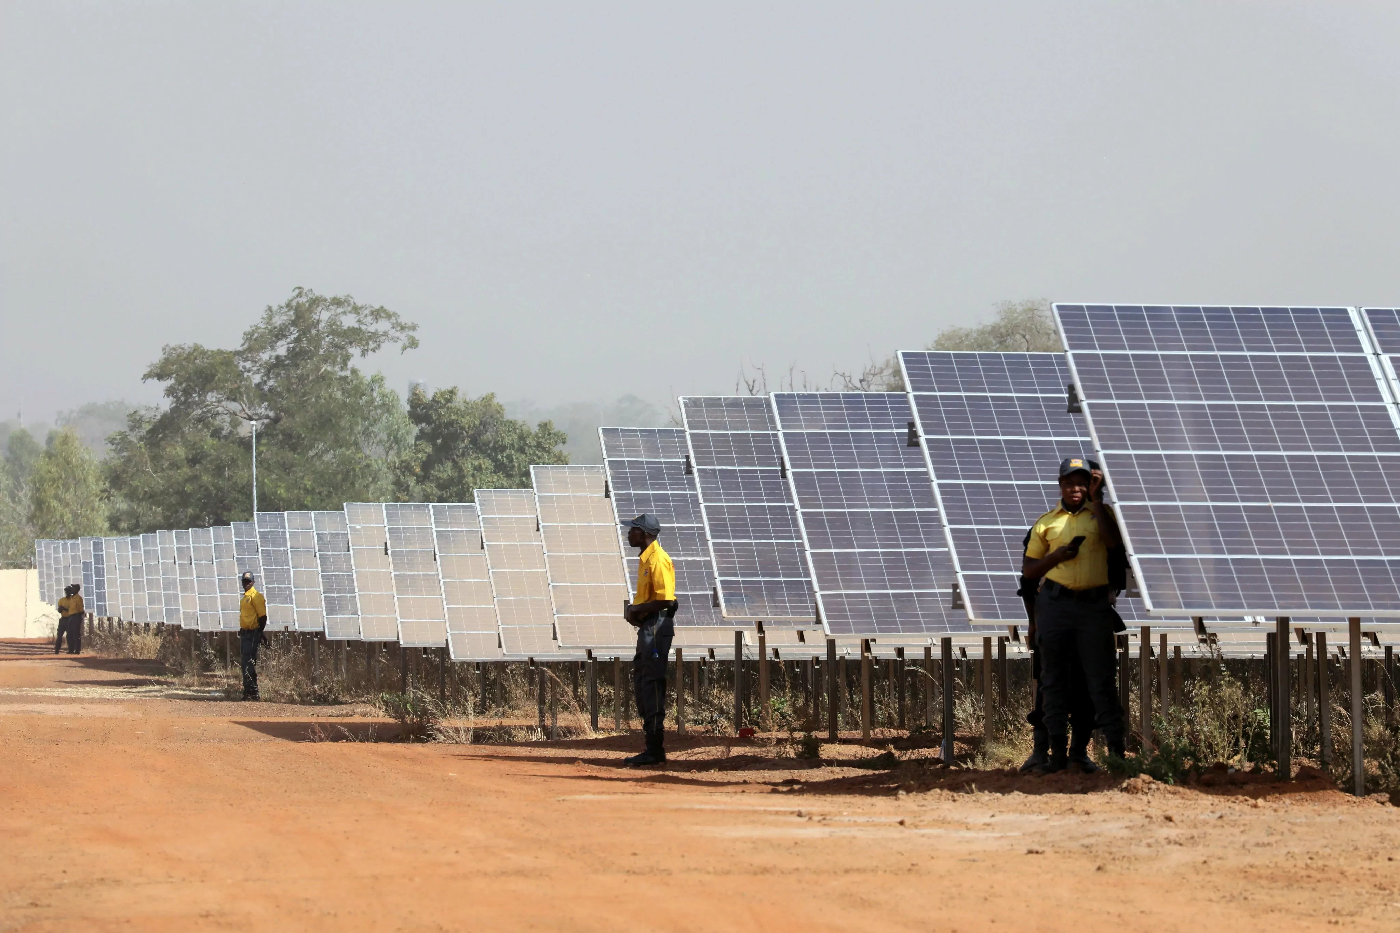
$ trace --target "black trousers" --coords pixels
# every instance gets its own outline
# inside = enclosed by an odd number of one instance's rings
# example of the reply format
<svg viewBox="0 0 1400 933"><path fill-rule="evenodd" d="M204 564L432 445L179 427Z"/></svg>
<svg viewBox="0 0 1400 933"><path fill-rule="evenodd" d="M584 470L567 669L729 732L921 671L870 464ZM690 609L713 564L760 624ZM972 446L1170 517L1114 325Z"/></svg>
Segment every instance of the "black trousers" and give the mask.
<svg viewBox="0 0 1400 933"><path fill-rule="evenodd" d="M1070 683L1071 696L1069 718L1072 746L1076 750L1086 749L1096 725L1096 714L1093 702L1089 694L1082 667L1076 652L1075 662L1072 669ZM1039 648L1036 648L1033 657L1036 678L1036 689L1033 708L1026 718L1033 728L1034 740L1041 747L1047 746L1049 739L1044 717L1045 691L1038 661Z"/></svg>
<svg viewBox="0 0 1400 933"><path fill-rule="evenodd" d="M240 657L243 685L243 697L258 697L258 684L256 667L258 650L262 634L259 630L240 629Z"/></svg>
<svg viewBox="0 0 1400 933"><path fill-rule="evenodd" d="M68 653L80 653L81 635L84 619L83 615L73 615L60 618L57 628L54 652L59 654L66 632L68 641Z"/></svg>
<svg viewBox="0 0 1400 933"><path fill-rule="evenodd" d="M673 611L666 610L639 626L632 670L632 683L636 707L646 733L648 748L662 748L666 712L667 678L667 662L674 634Z"/></svg>
<svg viewBox="0 0 1400 933"><path fill-rule="evenodd" d="M1116 687L1116 657L1114 641L1115 618L1108 597L1090 601L1052 596L1043 590L1037 599L1036 614L1041 670L1040 688L1044 691L1044 723L1053 745L1067 738L1070 717L1074 706L1074 682L1076 665L1082 673L1086 692L1094 710L1094 722L1110 745L1122 744L1124 736L1123 714Z"/></svg>

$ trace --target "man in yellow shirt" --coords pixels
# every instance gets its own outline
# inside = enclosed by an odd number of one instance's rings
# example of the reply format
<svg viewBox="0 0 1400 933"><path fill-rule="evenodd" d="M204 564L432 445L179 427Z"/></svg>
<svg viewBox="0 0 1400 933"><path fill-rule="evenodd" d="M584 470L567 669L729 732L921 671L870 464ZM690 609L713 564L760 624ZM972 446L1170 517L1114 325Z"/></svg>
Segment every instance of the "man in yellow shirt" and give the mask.
<svg viewBox="0 0 1400 933"><path fill-rule="evenodd" d="M65 596L59 600L56 607L60 615L55 642L55 654L59 653L66 631L68 642L68 653L73 654L80 653L82 627L85 616L85 606L80 592L81 584L71 584L65 587Z"/></svg>
<svg viewBox="0 0 1400 933"><path fill-rule="evenodd" d="M632 674L635 703L642 721L646 739L646 749L640 754L626 759L626 763L634 765L651 765L665 762L664 729L666 706L667 663L674 632L673 620L677 608L674 567L671 558L659 544L660 524L654 516L644 513L627 524L629 546L639 549L639 566L635 599L624 610L624 619L638 630Z"/></svg>
<svg viewBox="0 0 1400 933"><path fill-rule="evenodd" d="M256 701L260 699L259 694L256 668L258 648L265 639L264 632L268 620L265 598L254 586L253 573L244 572L241 579L243 594L240 600L240 642L243 685L243 700Z"/></svg>
<svg viewBox="0 0 1400 933"><path fill-rule="evenodd" d="M1075 678L1081 673L1095 712L1095 724L1102 731L1111 753L1121 757L1125 751L1123 717L1115 682L1114 631L1117 616L1113 606L1117 593L1110 583L1109 551L1123 546L1113 511L1102 501L1102 475L1093 475L1089 460L1068 457L1059 468L1060 504L1039 518L1030 531L1023 560L1022 577L1040 580L1034 615L1043 694L1044 722L1049 739L1050 760L1037 770L1045 774L1063 770L1069 765L1068 730ZM1095 769L1086 750L1075 745L1074 760L1085 772Z"/></svg>

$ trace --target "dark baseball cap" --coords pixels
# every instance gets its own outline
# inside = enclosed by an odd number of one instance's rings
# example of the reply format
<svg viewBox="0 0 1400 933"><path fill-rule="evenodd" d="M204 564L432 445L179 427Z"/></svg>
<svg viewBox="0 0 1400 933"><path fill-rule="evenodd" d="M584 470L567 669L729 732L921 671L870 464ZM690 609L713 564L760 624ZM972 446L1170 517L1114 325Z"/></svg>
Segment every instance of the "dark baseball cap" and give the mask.
<svg viewBox="0 0 1400 933"><path fill-rule="evenodd" d="M241 576L241 581L250 583L254 582L254 575L250 572L244 572Z"/></svg>
<svg viewBox="0 0 1400 933"><path fill-rule="evenodd" d="M1076 457L1072 457L1061 460L1058 476L1063 478L1077 472L1081 472L1090 473L1093 468L1098 465L1092 461L1085 458Z"/></svg>
<svg viewBox="0 0 1400 933"><path fill-rule="evenodd" d="M629 521L623 523L623 527L628 528L640 528L645 534L652 535L659 535L661 528L659 521L652 515L644 513Z"/></svg>

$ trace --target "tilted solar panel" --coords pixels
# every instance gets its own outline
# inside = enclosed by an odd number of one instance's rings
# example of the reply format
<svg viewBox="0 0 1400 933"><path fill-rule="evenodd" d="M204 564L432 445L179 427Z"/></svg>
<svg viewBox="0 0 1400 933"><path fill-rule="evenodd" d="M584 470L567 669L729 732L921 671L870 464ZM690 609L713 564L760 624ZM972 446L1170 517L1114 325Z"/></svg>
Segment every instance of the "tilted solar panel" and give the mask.
<svg viewBox="0 0 1400 933"><path fill-rule="evenodd" d="M157 530L156 535L158 554L158 563L157 567L161 580L164 623L169 626L183 627L183 607L180 590L180 578L175 533L171 530Z"/></svg>
<svg viewBox="0 0 1400 933"><path fill-rule="evenodd" d="M446 615L437 563L431 506L423 503L387 503L385 507L387 537L395 591L400 644L410 647L445 647L447 638Z"/></svg>
<svg viewBox="0 0 1400 933"><path fill-rule="evenodd" d="M180 623L185 629L198 630L199 625L197 596L195 583L190 529L177 529L172 532L175 540L176 566L180 608Z"/></svg>
<svg viewBox="0 0 1400 933"><path fill-rule="evenodd" d="M221 627L217 572L214 561L213 528L196 528L189 530L197 608L197 619L198 629L203 632L219 631Z"/></svg>
<svg viewBox="0 0 1400 933"><path fill-rule="evenodd" d="M1400 501L1391 486L1400 464L1400 421L1358 312L1349 308L1173 307L1056 304L1054 312L1069 353L1072 375L1117 502L1130 556L1152 612L1281 616L1392 615L1400 610Z"/></svg>
<svg viewBox="0 0 1400 933"><path fill-rule="evenodd" d="M105 618L112 614L109 610L107 590L108 585L107 542L105 538L93 538L91 546L92 575L93 579L91 612L96 616Z"/></svg>
<svg viewBox="0 0 1400 933"><path fill-rule="evenodd" d="M502 657L500 631L477 507L474 503L439 503L432 506L434 532L447 618L449 655L456 661L496 660Z"/></svg>
<svg viewBox="0 0 1400 933"><path fill-rule="evenodd" d="M345 503L345 510L348 526L360 627L360 639L364 641L397 641L399 633L383 503Z"/></svg>
<svg viewBox="0 0 1400 933"><path fill-rule="evenodd" d="M560 652L553 631L553 610L533 490L479 489L475 494L499 622L503 651L506 656L515 658L549 656Z"/></svg>
<svg viewBox="0 0 1400 933"><path fill-rule="evenodd" d="M219 631L235 631L239 629L239 609L242 595L241 578L233 525L224 525L211 528L219 612Z"/></svg>
<svg viewBox="0 0 1400 933"><path fill-rule="evenodd" d="M115 599L109 594L109 600L116 616L125 621L132 621L132 585L130 563L130 546L129 539L125 537L108 538L108 549L111 554L117 580Z"/></svg>
<svg viewBox="0 0 1400 933"><path fill-rule="evenodd" d="M635 642L636 632L622 617L622 608L629 596L612 506L605 495L607 488L605 467L590 465L534 465L531 471L558 641L561 646L582 649L626 648Z"/></svg>
<svg viewBox="0 0 1400 933"><path fill-rule="evenodd" d="M164 623L164 588L160 557L158 537L155 532L140 535L145 579L146 601L145 617L137 620L149 623Z"/></svg>
<svg viewBox="0 0 1400 933"><path fill-rule="evenodd" d="M268 617L267 629L271 631L295 631L295 606L286 512L257 512L255 516L259 555L262 566L262 579L260 589L266 602Z"/></svg>
<svg viewBox="0 0 1400 933"><path fill-rule="evenodd" d="M291 571L293 605L296 630L306 632L320 632L324 630L325 622L313 511L287 511L288 549Z"/></svg>
<svg viewBox="0 0 1400 933"><path fill-rule="evenodd" d="M349 529L345 511L326 511L313 512L317 556L326 638L333 640L359 640L360 626L354 568L351 552Z"/></svg>
<svg viewBox="0 0 1400 933"><path fill-rule="evenodd" d="M828 635L865 636L928 635L970 630L963 612L951 610L954 572L926 464L920 449L908 445L908 426L912 418L908 398L898 393L774 393L772 398L788 479L795 502L821 621Z"/></svg>
<svg viewBox="0 0 1400 933"><path fill-rule="evenodd" d="M256 587L261 591L264 582L257 531L255 522L233 522L231 526L234 540L235 558L237 562L240 580L243 573L250 573L254 575ZM240 581L239 592L240 604L242 597L242 589Z"/></svg>
<svg viewBox="0 0 1400 933"><path fill-rule="evenodd" d="M815 623L816 600L806 564L792 494L785 477L776 424L768 397L681 397L680 405L716 579L717 598L724 619L772 623Z"/></svg>

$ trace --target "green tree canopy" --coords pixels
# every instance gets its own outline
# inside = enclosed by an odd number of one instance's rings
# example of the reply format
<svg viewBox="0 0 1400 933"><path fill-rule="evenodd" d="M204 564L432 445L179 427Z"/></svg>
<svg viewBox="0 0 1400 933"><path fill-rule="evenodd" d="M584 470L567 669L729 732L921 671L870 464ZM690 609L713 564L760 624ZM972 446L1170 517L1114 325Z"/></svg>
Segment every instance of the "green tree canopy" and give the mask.
<svg viewBox="0 0 1400 933"><path fill-rule="evenodd" d="M415 326L386 308L359 304L348 296L327 297L299 287L285 304L267 308L260 321L246 332L238 349L211 349L198 344L167 346L142 378L163 383L167 406L133 412L125 430L112 435L105 470L114 495L114 523L126 534L168 527L203 527L248 518L251 512L251 422L257 420L259 508L266 510L339 509L345 501L374 501L387 498L394 482L391 464L408 444L412 432L400 400L379 375L366 375L352 363L395 344L403 351L416 347Z"/></svg>
<svg viewBox="0 0 1400 933"><path fill-rule="evenodd" d="M492 393L475 399L460 397L456 388L435 391L430 397L419 389L410 396L408 414L417 431L413 445L396 465L396 491L402 501L473 502L475 488L523 488L531 485L529 468L533 464L567 464L568 456L560 449L568 438L549 421L539 422L533 430L527 423L510 419Z"/></svg>
<svg viewBox="0 0 1400 933"><path fill-rule="evenodd" d="M10 477L15 483L22 485L27 483L44 450L43 446L24 427L11 432L7 440L4 458L5 466Z"/></svg>
<svg viewBox="0 0 1400 933"><path fill-rule="evenodd" d="M107 533L107 491L97 459L71 427L52 434L29 479L29 523L35 537L64 539L90 535L99 536Z"/></svg>

